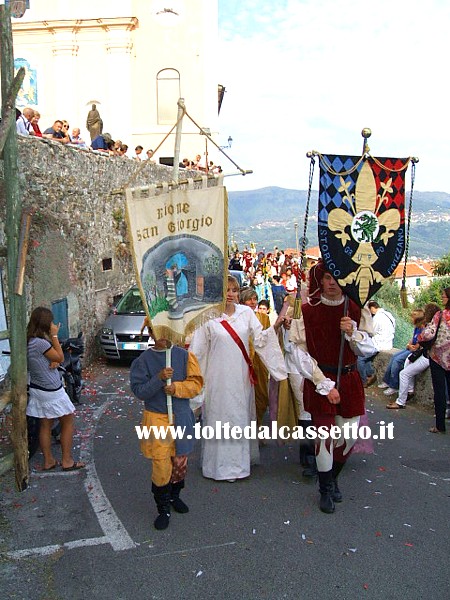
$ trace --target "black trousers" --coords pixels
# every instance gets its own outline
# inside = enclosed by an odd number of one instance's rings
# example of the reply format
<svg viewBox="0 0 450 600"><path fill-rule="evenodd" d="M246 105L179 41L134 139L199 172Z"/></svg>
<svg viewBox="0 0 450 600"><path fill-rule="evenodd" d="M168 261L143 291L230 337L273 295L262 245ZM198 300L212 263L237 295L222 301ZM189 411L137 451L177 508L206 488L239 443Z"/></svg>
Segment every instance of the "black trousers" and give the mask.
<svg viewBox="0 0 450 600"><path fill-rule="evenodd" d="M430 358L429 362L430 364L430 370L434 394L434 400L436 420L436 428L441 431L446 431L445 418L447 398L450 392L450 371L446 370Z"/></svg>

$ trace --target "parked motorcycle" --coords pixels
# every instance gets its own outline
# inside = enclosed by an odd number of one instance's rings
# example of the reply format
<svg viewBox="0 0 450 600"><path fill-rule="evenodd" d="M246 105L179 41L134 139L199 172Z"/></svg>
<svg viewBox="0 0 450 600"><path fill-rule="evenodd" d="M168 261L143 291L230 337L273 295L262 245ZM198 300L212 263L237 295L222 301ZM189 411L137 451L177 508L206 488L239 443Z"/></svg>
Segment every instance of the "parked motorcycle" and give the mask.
<svg viewBox="0 0 450 600"><path fill-rule="evenodd" d="M66 392L73 404L79 404L81 400L81 392L83 387L81 358L84 352L84 343L82 331L80 332L77 337L69 338L61 341L61 347L64 353L64 360L58 368L61 374L63 382Z"/></svg>

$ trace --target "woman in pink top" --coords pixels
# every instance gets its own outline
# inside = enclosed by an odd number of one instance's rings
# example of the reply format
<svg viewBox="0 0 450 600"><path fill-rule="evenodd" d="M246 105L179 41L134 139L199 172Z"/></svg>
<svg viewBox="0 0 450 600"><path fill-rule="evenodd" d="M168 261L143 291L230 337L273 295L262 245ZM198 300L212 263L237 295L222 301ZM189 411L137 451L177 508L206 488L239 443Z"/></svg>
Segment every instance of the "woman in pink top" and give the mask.
<svg viewBox="0 0 450 600"><path fill-rule="evenodd" d="M436 313L432 320L419 337L418 341L424 341L431 340L435 335L438 328L436 340L428 352L434 395L435 413L436 425L428 430L433 433L445 433L446 429L445 423L446 401L447 394L450 394L450 286L442 290L442 302L444 306L444 310Z"/></svg>

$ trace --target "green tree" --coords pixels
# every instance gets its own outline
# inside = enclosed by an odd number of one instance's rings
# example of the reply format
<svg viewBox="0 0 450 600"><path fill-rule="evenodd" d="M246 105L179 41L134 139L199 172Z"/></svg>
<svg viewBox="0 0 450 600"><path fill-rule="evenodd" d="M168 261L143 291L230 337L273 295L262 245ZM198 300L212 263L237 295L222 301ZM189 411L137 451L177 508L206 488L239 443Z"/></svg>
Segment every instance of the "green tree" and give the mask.
<svg viewBox="0 0 450 600"><path fill-rule="evenodd" d="M450 253L444 255L440 260L436 262L435 266L433 271L435 275L440 276L450 275Z"/></svg>
<svg viewBox="0 0 450 600"><path fill-rule="evenodd" d="M421 308L426 304L430 302L434 302L441 305L441 295L444 288L450 287L450 277L442 277L433 281L428 287L421 289L415 298L414 303L414 307Z"/></svg>

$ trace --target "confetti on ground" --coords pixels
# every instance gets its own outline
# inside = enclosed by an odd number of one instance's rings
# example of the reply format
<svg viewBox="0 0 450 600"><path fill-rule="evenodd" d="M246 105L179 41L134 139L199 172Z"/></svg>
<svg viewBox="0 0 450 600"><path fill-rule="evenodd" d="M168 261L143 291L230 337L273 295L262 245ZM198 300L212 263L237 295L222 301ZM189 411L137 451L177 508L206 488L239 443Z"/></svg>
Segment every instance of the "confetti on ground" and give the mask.
<svg viewBox="0 0 450 600"><path fill-rule="evenodd" d="M203 575L203 571L199 571L196 573L196 577L199 577Z"/></svg>
<svg viewBox="0 0 450 600"><path fill-rule="evenodd" d="M405 543L405 546L409 547L413 547L413 544L411 543Z"/></svg>
<svg viewBox="0 0 450 600"><path fill-rule="evenodd" d="M288 521L284 521L285 526L286 525L289 525L290 524L290 520L286 520Z"/></svg>
<svg viewBox="0 0 450 600"><path fill-rule="evenodd" d="M407 527L411 527L413 526L407 523L402 524Z"/></svg>
<svg viewBox="0 0 450 600"><path fill-rule="evenodd" d="M256 529L253 529L252 532L252 534L256 534Z"/></svg>
<svg viewBox="0 0 450 600"><path fill-rule="evenodd" d="M381 537L382 535L383 534L379 531L377 531L376 533L375 531L375 536L377 537Z"/></svg>
<svg viewBox="0 0 450 600"><path fill-rule="evenodd" d="M302 540L306 540L306 535L305 534L301 534L301 536Z"/></svg>
<svg viewBox="0 0 450 600"><path fill-rule="evenodd" d="M349 551L353 553L356 553L357 549L358 548L348 548Z"/></svg>

